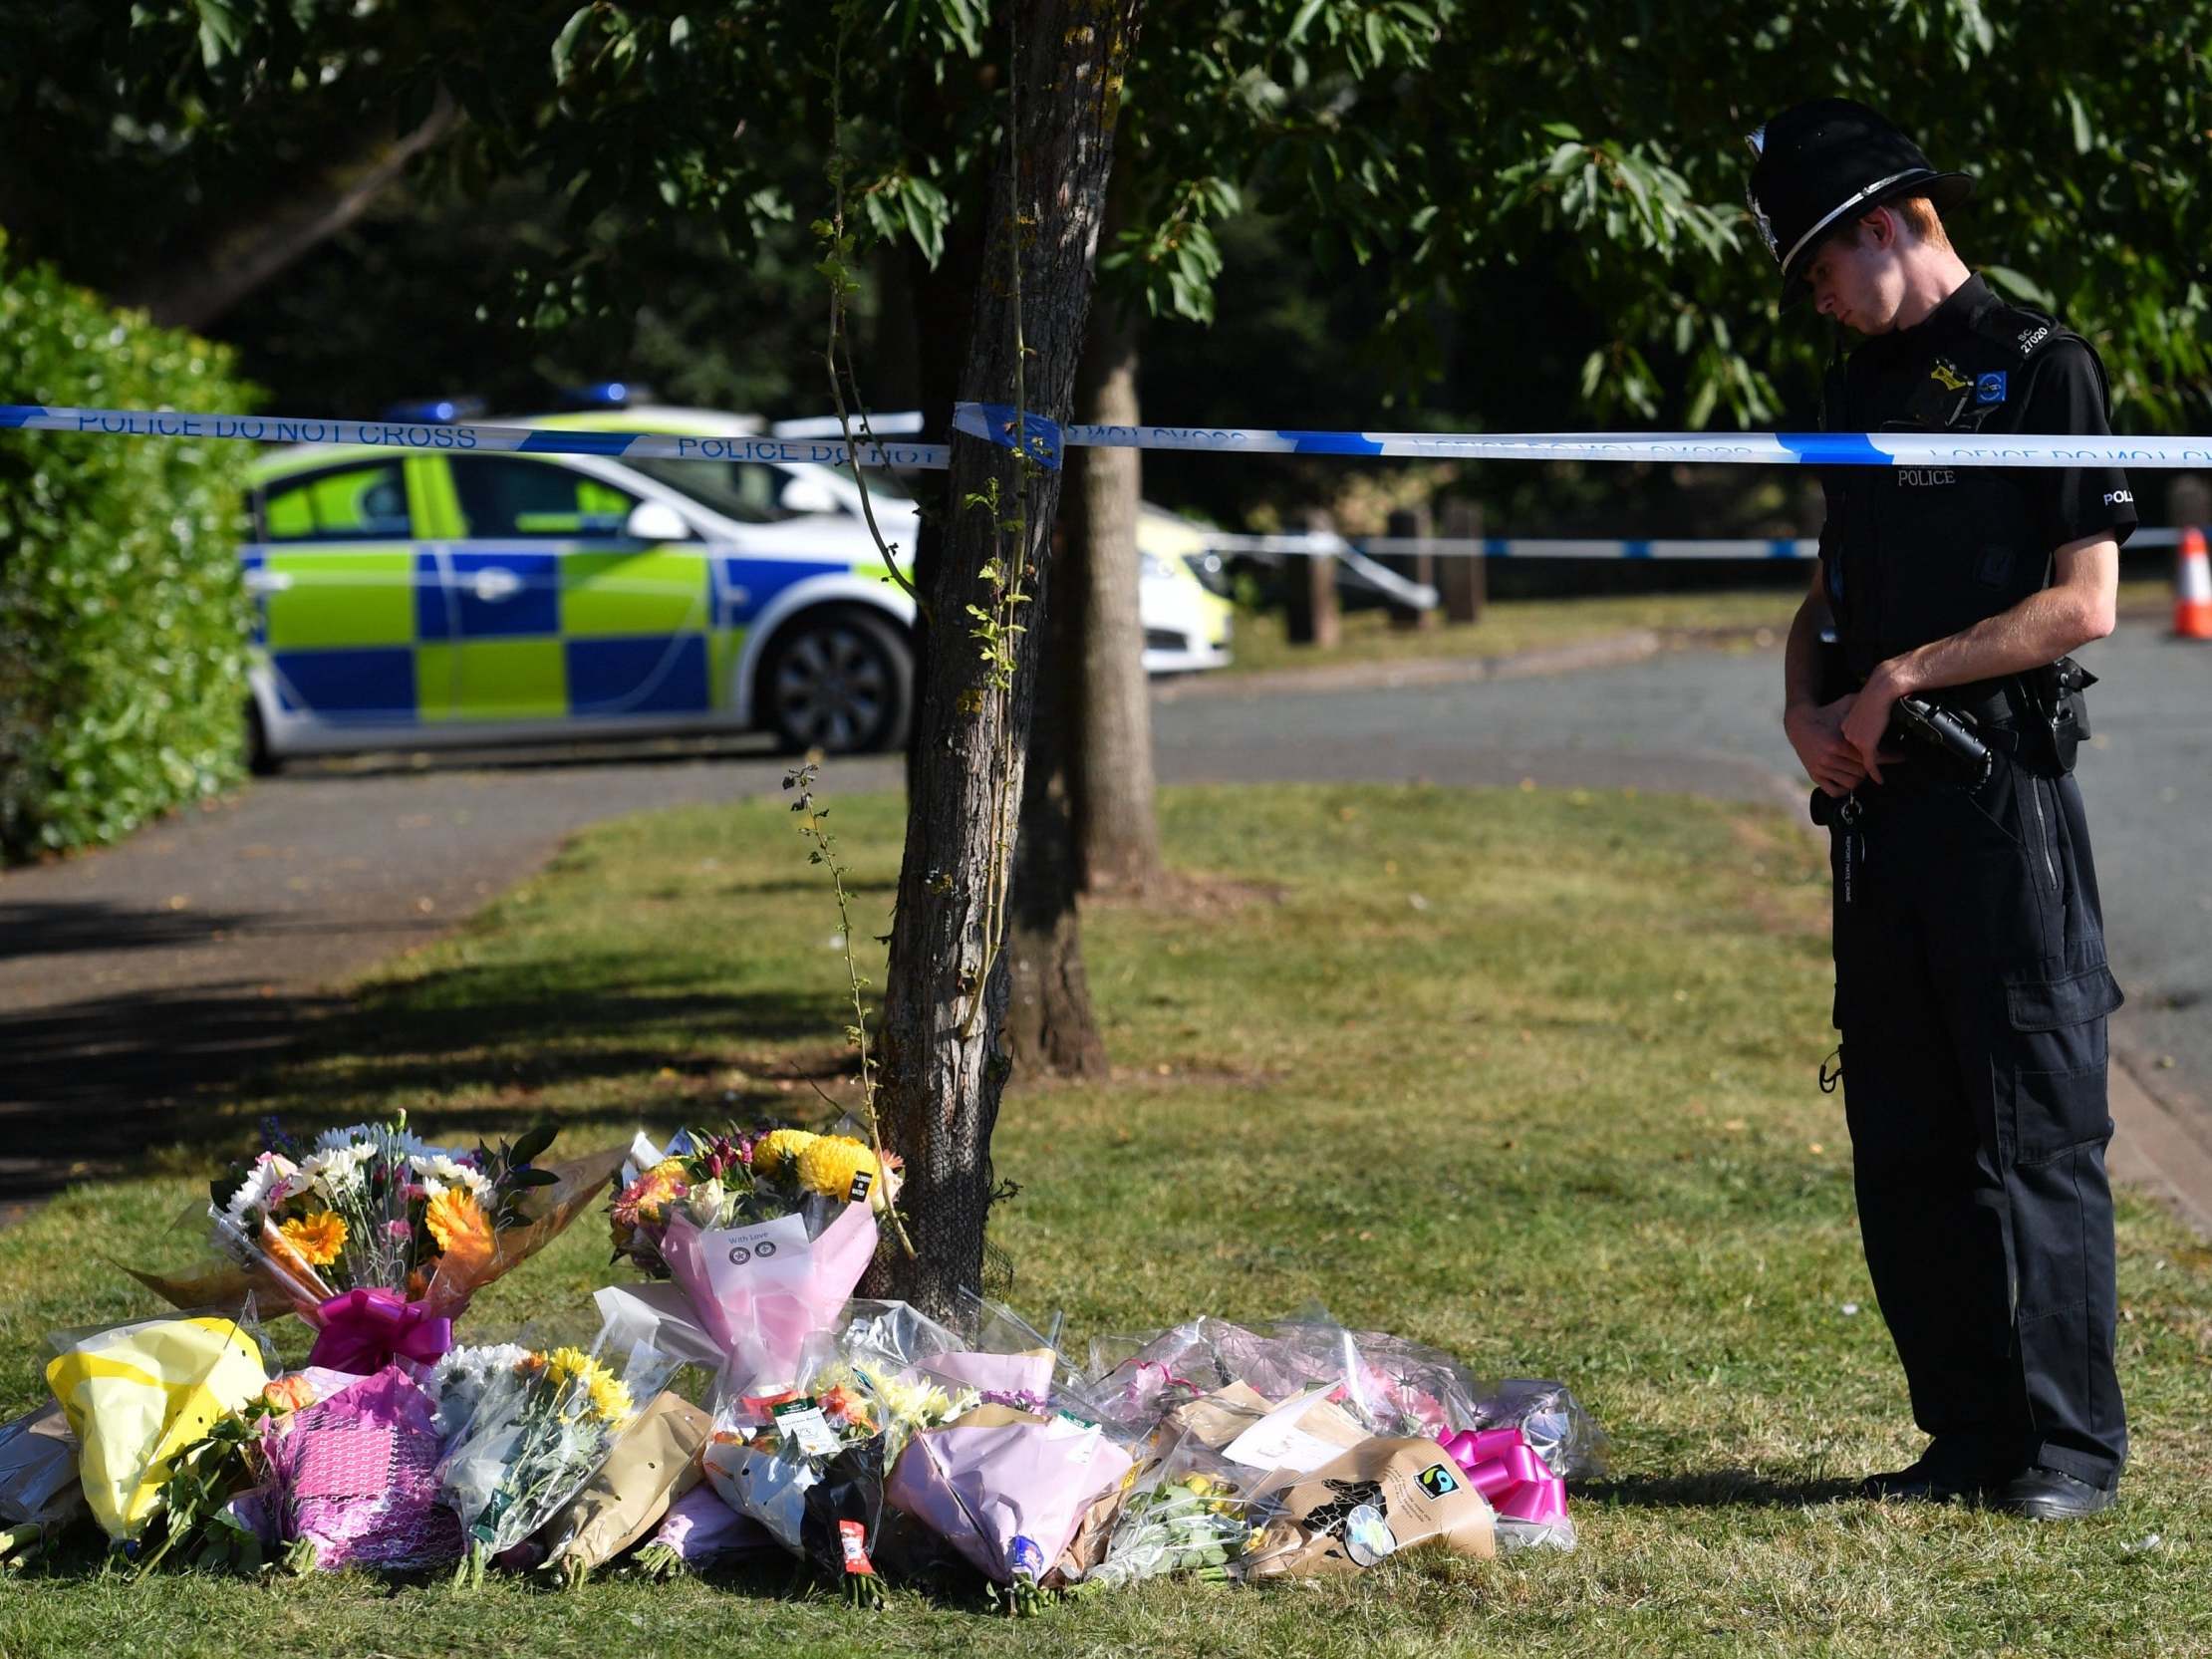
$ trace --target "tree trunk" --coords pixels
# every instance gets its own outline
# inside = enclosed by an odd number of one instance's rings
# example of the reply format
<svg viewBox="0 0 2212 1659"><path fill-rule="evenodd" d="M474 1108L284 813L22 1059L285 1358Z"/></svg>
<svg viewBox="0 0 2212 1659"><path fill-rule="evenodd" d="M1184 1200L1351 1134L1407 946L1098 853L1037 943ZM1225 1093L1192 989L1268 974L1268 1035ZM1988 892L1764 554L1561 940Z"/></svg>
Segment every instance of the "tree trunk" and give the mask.
<svg viewBox="0 0 2212 1659"><path fill-rule="evenodd" d="M1073 641L1082 655L1075 686L1068 779L1077 841L1075 865L1082 892L1141 892L1162 883L1164 865L1158 830L1149 685L1144 668L1137 527L1141 495L1141 451L1096 445L1081 450L1072 471L1071 578L1080 573L1084 624ZM1094 308L1077 396L1079 422L1134 425L1138 422L1136 327L1108 304Z"/></svg>
<svg viewBox="0 0 2212 1659"><path fill-rule="evenodd" d="M936 625L924 672L906 837L884 1003L884 1138L906 1162L905 1216L917 1254L891 1256L883 1287L938 1316L954 1311L962 1291L979 1285L991 1183L989 1144L1008 1064L1001 1042L1010 967L991 939L993 861L1011 857L1049 593L1049 539L1061 483L1057 470L1031 469L1025 488L1011 449L964 434L954 435L944 553L926 591ZM1018 175L1002 159L992 185L987 256L974 299L961 390L966 400L1012 403L1018 364L1027 409L1060 422L1070 415L1120 93L1142 0L1027 0L1013 10L1020 31L1011 149ZM1012 694L996 697L968 626L970 605L989 610L994 596L981 571L989 559L1020 560L1030 601L1010 647ZM1018 348L1008 262L1018 248L1021 294ZM996 514L965 505L996 480L1001 502ZM1018 519L1001 550L999 519Z"/></svg>
<svg viewBox="0 0 2212 1659"><path fill-rule="evenodd" d="M1072 525L1055 550L1059 590L1049 616L1027 755L1007 946L1011 975L1005 1043L1016 1073L1090 1077L1105 1075L1109 1061L1091 1004L1082 953L1077 900L1076 836L1069 787L1069 750L1075 733L1069 712L1080 693L1083 620L1080 543Z"/></svg>

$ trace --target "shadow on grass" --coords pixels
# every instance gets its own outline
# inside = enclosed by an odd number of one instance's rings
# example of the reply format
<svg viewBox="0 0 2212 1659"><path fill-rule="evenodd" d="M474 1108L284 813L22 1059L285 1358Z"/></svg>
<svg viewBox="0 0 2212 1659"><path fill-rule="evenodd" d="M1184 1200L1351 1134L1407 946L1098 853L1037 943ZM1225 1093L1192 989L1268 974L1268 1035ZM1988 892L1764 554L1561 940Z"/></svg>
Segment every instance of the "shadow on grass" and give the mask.
<svg viewBox="0 0 2212 1659"><path fill-rule="evenodd" d="M1859 1481L1847 1478L1782 1478L1751 1469L1733 1468L1578 1484L1573 1495L1583 1501L1642 1508L1806 1508L1856 1497Z"/></svg>
<svg viewBox="0 0 2212 1659"><path fill-rule="evenodd" d="M183 1147L195 1172L241 1149L253 1119L275 1110L296 1130L408 1106L413 1120L433 1136L443 1124L510 1136L547 1116L541 1090L607 1084L605 1105L555 1113L565 1126L632 1120L636 1094L617 1086L673 1072L676 1089L698 1093L739 1055L829 1048L843 1024L835 999L782 991L674 991L601 979L582 988L552 972L462 968L364 995L264 995L254 982L237 982L92 998L0 1018L0 1204L41 1198L74 1181L147 1169L149 1150ZM790 1077L838 1075L841 1058L787 1068ZM469 1103L441 1110L439 1096L475 1090Z"/></svg>

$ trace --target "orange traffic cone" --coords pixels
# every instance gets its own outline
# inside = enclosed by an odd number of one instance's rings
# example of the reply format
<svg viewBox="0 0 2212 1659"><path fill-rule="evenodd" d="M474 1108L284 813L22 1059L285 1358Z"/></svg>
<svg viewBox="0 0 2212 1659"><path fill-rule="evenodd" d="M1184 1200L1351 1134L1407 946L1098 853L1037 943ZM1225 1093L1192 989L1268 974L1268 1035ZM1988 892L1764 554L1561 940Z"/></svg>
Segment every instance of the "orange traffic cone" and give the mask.
<svg viewBox="0 0 2212 1659"><path fill-rule="evenodd" d="M2192 525L2183 530L2177 556L2173 635L2179 639L2212 640L2212 558L2208 558L2206 539L2201 529Z"/></svg>

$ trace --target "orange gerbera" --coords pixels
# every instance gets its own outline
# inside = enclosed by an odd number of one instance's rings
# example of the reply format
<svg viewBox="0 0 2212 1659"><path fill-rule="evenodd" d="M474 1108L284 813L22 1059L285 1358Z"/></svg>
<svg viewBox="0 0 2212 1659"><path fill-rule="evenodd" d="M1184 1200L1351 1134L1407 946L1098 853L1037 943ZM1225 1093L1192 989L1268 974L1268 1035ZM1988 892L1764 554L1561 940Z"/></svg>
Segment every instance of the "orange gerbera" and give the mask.
<svg viewBox="0 0 2212 1659"><path fill-rule="evenodd" d="M444 1190L427 1203L424 1223L440 1249L439 1276L448 1280L457 1289L476 1285L496 1254L495 1230L466 1188L456 1186Z"/></svg>
<svg viewBox="0 0 2212 1659"><path fill-rule="evenodd" d="M331 1211L323 1211L302 1218L283 1221L280 1234L311 1266L320 1267L335 1261L345 1245L349 1230L345 1220Z"/></svg>

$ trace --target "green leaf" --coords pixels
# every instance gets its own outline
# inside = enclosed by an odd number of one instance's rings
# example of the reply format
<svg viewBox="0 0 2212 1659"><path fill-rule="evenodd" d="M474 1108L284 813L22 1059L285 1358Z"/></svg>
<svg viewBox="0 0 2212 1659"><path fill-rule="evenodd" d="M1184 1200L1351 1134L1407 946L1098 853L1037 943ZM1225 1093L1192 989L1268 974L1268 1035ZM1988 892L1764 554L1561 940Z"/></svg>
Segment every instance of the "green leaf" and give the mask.
<svg viewBox="0 0 2212 1659"><path fill-rule="evenodd" d="M2087 112L2074 90L2070 86L2064 89L2064 98L2071 115L2074 144L2077 154L2086 154L2094 147L2095 138Z"/></svg>
<svg viewBox="0 0 2212 1659"><path fill-rule="evenodd" d="M244 30L234 0L194 0L198 17L198 33L203 64L210 70L217 68L224 59L238 54L244 37Z"/></svg>
<svg viewBox="0 0 2212 1659"><path fill-rule="evenodd" d="M566 21L554 40L551 50L551 63L553 79L557 86L568 79L577 40L595 8L588 5L578 9Z"/></svg>

